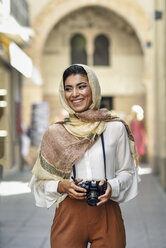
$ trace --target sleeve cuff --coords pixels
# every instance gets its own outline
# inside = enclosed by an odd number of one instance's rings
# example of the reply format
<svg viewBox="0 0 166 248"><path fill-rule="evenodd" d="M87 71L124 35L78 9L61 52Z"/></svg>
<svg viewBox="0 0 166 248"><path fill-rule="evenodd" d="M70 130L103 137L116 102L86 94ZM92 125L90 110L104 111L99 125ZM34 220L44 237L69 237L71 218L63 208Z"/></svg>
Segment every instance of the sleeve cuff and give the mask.
<svg viewBox="0 0 166 248"><path fill-rule="evenodd" d="M45 192L50 193L54 193L59 196L62 195L57 191L58 185L58 183L61 181L59 180L55 181L47 181L47 183L45 185Z"/></svg>
<svg viewBox="0 0 166 248"><path fill-rule="evenodd" d="M108 183L111 185L112 191L111 197L118 197L119 195L119 183L117 179L116 178L108 180Z"/></svg>

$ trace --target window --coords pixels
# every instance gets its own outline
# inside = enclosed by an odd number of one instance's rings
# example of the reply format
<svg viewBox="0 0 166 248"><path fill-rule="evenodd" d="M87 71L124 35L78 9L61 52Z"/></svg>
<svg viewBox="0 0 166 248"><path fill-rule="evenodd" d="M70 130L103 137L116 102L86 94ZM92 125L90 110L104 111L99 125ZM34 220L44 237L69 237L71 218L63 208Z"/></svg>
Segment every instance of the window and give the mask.
<svg viewBox="0 0 166 248"><path fill-rule="evenodd" d="M106 109L112 110L114 107L114 97L110 96L111 97L102 97L100 108L108 108Z"/></svg>
<svg viewBox="0 0 166 248"><path fill-rule="evenodd" d="M76 34L71 40L71 63L74 64L79 63L83 64L87 64L87 60L86 45L86 41L83 35L79 34Z"/></svg>
<svg viewBox="0 0 166 248"><path fill-rule="evenodd" d="M93 58L93 64L95 65L108 66L109 64L109 42L107 37L103 35L100 35L96 37L95 42L95 46Z"/></svg>

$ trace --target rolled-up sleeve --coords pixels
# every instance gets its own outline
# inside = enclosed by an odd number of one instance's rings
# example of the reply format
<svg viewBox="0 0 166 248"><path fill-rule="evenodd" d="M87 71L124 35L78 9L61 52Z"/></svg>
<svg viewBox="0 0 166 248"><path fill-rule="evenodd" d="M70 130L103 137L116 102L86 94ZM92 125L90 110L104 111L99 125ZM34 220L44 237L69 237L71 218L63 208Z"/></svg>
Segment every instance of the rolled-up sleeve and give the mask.
<svg viewBox="0 0 166 248"><path fill-rule="evenodd" d="M124 202L129 200L133 198L137 195L138 191L138 181L137 174L133 159L131 155L128 136L125 127L122 123L121 128L120 136L117 143L116 156L115 174L115 178L108 180L112 188L112 194L111 199L118 202Z"/></svg>

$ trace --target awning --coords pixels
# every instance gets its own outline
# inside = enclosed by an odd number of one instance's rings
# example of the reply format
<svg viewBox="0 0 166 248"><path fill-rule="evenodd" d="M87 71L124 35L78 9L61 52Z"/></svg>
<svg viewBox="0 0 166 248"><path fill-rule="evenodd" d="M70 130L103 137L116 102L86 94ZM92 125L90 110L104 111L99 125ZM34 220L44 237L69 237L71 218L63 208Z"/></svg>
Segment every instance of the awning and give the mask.
<svg viewBox="0 0 166 248"><path fill-rule="evenodd" d="M22 26L18 23L16 21L12 16L8 16L10 17L3 19L3 22L1 19L0 26L0 34L2 34L6 36L6 37L20 45L22 45L26 43L29 43L30 39L34 34L34 32L32 28L28 27L24 27Z"/></svg>
<svg viewBox="0 0 166 248"><path fill-rule="evenodd" d="M42 85L42 79L40 71L33 63L32 59L19 47L16 43L12 42L4 36L0 34L0 57L2 58L13 67L23 75L28 78L30 78L34 83L38 85Z"/></svg>

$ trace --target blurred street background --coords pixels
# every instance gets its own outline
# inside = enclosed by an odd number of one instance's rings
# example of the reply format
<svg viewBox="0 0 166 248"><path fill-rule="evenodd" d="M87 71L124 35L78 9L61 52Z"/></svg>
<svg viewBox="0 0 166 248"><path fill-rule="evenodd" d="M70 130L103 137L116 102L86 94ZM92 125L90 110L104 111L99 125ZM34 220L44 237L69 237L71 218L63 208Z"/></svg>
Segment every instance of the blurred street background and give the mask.
<svg viewBox="0 0 166 248"><path fill-rule="evenodd" d="M102 100L101 107L107 107L114 114L119 116L129 124L136 142L136 148L139 155L140 167L139 171L141 175L140 192L138 197L130 202L121 205L126 226L127 234L127 248L166 248L166 130L166 0L39 0L0 0L0 248L12 248L27 247L44 248L49 247L49 235L50 227L54 213L54 206L50 210L35 208L33 196L29 191L27 184L31 176L31 170L35 162L43 134L49 125L67 116L60 103L58 95L58 86L63 72L70 64L79 63L86 64L93 68L98 76L102 91Z"/></svg>

